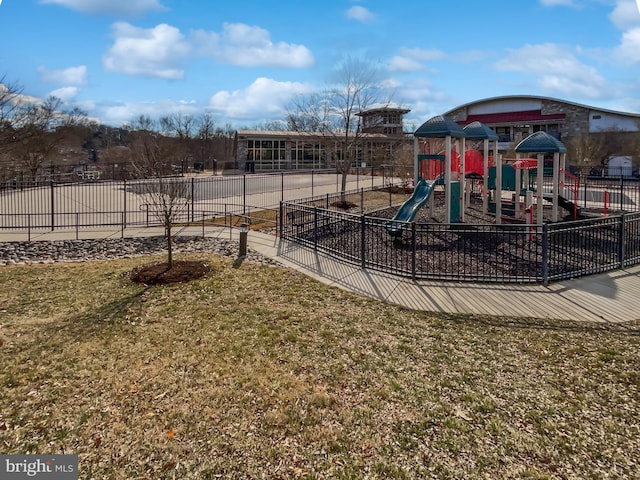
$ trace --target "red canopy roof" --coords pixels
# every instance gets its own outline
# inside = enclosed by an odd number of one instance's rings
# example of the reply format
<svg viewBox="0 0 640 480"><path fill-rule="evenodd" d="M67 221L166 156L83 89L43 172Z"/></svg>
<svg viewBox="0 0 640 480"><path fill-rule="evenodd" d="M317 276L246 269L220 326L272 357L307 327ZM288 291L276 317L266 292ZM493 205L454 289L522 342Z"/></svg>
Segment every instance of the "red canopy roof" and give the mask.
<svg viewBox="0 0 640 480"><path fill-rule="evenodd" d="M566 118L566 114L562 113L552 114L542 114L541 110L532 110L528 111L504 112L499 113L483 114L470 114L465 121L461 122L466 125L475 121L477 121L488 124L503 123L534 122L542 122L552 120L561 120Z"/></svg>

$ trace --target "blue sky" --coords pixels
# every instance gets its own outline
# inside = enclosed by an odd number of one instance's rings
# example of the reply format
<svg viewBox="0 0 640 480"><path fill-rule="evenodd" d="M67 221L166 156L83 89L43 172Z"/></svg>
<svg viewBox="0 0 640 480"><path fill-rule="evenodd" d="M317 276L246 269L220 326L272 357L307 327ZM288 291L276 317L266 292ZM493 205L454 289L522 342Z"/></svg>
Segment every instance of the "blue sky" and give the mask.
<svg viewBox="0 0 640 480"><path fill-rule="evenodd" d="M439 1L325 0L321 2L288 1L150 0L0 0L0 76L23 87L24 94L40 98L53 94L63 99L68 106L77 106L105 123L119 126L143 114L155 117L175 112L197 115L210 110L219 126L230 124L235 128L252 127L269 119L283 119L290 96L325 88L331 70L344 56L362 57L379 66L384 96L413 111L407 118L416 126L461 104L488 97L517 94L549 96L614 110L640 112L640 0L459 0Z"/></svg>

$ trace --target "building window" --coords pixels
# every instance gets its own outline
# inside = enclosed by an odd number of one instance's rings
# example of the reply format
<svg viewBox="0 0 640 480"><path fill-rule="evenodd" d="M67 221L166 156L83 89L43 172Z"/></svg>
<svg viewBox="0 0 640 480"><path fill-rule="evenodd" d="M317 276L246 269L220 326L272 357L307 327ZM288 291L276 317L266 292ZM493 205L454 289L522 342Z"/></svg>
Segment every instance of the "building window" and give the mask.
<svg viewBox="0 0 640 480"><path fill-rule="evenodd" d="M285 141L275 140L248 140L247 159L248 162L255 162L255 170L277 170L286 167L285 157Z"/></svg>
<svg viewBox="0 0 640 480"><path fill-rule="evenodd" d="M503 127L496 127L495 130L496 133L499 137L499 142L509 142L513 141L511 134L511 127L505 126Z"/></svg>
<svg viewBox="0 0 640 480"><path fill-rule="evenodd" d="M292 146L291 153L292 168L297 169L306 169L323 168L324 165L325 151L324 147L320 144L316 144L307 142L296 142L296 144Z"/></svg>

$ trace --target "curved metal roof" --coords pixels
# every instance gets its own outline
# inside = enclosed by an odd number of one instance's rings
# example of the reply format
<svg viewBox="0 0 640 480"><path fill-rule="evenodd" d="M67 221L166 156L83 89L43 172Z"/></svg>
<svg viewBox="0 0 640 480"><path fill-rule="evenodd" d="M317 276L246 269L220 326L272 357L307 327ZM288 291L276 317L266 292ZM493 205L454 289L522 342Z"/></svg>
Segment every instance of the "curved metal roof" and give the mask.
<svg viewBox="0 0 640 480"><path fill-rule="evenodd" d="M476 140L498 140L499 136L489 127L485 124L478 121L475 121L463 127L467 139Z"/></svg>
<svg viewBox="0 0 640 480"><path fill-rule="evenodd" d="M557 102L575 106L593 111L619 115L635 118L640 118L640 113L619 111L610 109L591 106L570 101L552 97L539 96L533 95L506 95L502 96L490 97L466 103L458 106L444 113L444 115L449 115L461 109L472 106L500 101L509 100L529 99L532 100L545 100Z"/></svg>
<svg viewBox="0 0 640 480"><path fill-rule="evenodd" d="M567 150L563 143L546 132L542 131L538 131L530 135L523 140L516 146L515 151L519 153L527 152L528 153L566 153Z"/></svg>
<svg viewBox="0 0 640 480"><path fill-rule="evenodd" d="M464 138L466 135L463 129L456 122L449 118L442 115L438 115L428 120L419 127L414 133L414 137L427 138L443 138L449 136L456 138Z"/></svg>

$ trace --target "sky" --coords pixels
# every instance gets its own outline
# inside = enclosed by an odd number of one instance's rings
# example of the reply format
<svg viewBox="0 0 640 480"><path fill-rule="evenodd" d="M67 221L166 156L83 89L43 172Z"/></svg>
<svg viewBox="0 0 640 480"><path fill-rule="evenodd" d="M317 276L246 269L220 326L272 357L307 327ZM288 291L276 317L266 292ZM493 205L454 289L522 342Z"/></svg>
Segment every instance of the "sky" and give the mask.
<svg viewBox="0 0 640 480"><path fill-rule="evenodd" d="M469 102L504 95L547 96L601 108L640 113L640 0L399 0L247 1L197 0L0 0L0 77L21 87L24 94L38 98L59 97L68 108L78 107L102 123L119 126L145 114L154 118L175 113L197 115L210 111L217 125L251 129L273 120L283 120L293 97L328 88L332 70L347 57L363 59L378 68L381 97L411 111L405 121L417 128L422 122Z"/></svg>

